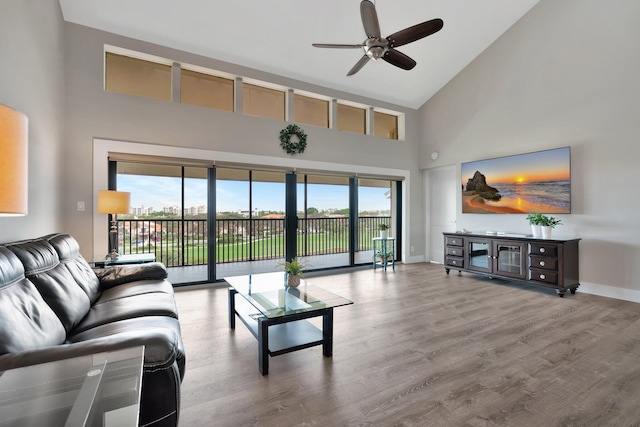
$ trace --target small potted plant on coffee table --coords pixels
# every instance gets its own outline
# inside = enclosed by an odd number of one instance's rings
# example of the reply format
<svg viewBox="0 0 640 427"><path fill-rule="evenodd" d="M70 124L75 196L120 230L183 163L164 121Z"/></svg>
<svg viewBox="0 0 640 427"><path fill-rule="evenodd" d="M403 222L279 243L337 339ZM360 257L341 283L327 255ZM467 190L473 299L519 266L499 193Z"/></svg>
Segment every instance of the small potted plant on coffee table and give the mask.
<svg viewBox="0 0 640 427"><path fill-rule="evenodd" d="M293 258L289 261L284 261L277 264L279 266L284 266L284 270L287 275L287 282L288 286L293 287L298 287L304 274L303 275L303 270L306 266L303 260L297 258Z"/></svg>

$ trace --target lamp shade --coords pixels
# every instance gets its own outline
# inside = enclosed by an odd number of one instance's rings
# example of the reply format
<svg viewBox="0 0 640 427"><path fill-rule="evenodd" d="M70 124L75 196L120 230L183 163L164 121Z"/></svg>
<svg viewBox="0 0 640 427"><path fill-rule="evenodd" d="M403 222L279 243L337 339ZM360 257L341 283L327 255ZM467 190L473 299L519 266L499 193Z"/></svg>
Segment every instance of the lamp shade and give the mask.
<svg viewBox="0 0 640 427"><path fill-rule="evenodd" d="M25 115L4 105L0 105L0 216L22 216L27 214L28 208L28 120Z"/></svg>
<svg viewBox="0 0 640 427"><path fill-rule="evenodd" d="M124 192L108 190L100 190L98 194L98 213L107 214L128 214L130 209L130 192Z"/></svg>

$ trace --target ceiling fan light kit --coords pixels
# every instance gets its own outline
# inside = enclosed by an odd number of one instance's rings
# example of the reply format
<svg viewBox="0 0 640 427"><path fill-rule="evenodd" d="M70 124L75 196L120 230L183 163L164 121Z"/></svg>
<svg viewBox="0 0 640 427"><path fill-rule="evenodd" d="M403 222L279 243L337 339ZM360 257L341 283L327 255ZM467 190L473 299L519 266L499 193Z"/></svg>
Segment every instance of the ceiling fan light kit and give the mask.
<svg viewBox="0 0 640 427"><path fill-rule="evenodd" d="M421 39L437 32L443 28L443 19L433 19L396 32L385 38L381 37L380 26L375 6L370 0L363 0L360 4L360 10L362 22L367 39L360 44L335 44L313 43L313 47L324 48L338 48L342 49L359 48L364 49L364 55L352 68L347 74L347 76L353 75L359 71L371 60L381 59L401 69L410 70L416 66L416 62L411 58L395 48Z"/></svg>

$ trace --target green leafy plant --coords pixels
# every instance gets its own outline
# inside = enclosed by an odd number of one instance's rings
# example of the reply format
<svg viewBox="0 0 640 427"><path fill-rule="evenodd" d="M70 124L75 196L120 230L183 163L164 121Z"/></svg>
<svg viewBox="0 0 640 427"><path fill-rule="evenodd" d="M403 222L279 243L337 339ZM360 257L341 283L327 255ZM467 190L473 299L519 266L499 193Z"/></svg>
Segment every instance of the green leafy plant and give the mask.
<svg viewBox="0 0 640 427"><path fill-rule="evenodd" d="M563 223L560 219L553 217L542 215L541 221L540 224L542 226L546 226L554 228L555 226L560 225Z"/></svg>
<svg viewBox="0 0 640 427"><path fill-rule="evenodd" d="M545 215L538 213L527 214L527 219L531 225L541 225L543 216Z"/></svg>
<svg viewBox="0 0 640 427"><path fill-rule="evenodd" d="M385 251L379 250L377 251L376 252L376 256L381 262L386 263L391 261L393 257L393 253L389 251Z"/></svg>
<svg viewBox="0 0 640 427"><path fill-rule="evenodd" d="M557 218L537 213L538 214L528 214L527 219L531 225L549 226L553 228L554 227L563 224L561 220Z"/></svg>
<svg viewBox="0 0 640 427"><path fill-rule="evenodd" d="M378 230L383 231L390 229L388 225L384 223L380 223L379 225L378 223Z"/></svg>
<svg viewBox="0 0 640 427"><path fill-rule="evenodd" d="M307 266L303 259L294 258L289 261L282 261L277 263L277 266L284 266L284 271L290 275L303 277L303 269Z"/></svg>

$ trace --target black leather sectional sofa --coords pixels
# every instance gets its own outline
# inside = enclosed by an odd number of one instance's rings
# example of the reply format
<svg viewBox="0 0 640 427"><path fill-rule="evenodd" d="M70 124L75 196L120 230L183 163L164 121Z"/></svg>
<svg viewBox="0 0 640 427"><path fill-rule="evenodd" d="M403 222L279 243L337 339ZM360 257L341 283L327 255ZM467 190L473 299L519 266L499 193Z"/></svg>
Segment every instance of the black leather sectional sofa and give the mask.
<svg viewBox="0 0 640 427"><path fill-rule="evenodd" d="M177 426L180 404L180 386L185 370L185 356L172 285L166 280L167 274L165 267L160 263L109 267L98 270L93 270L80 253L77 241L67 234L53 234L41 238L0 245L0 371L47 362L141 345L145 345L139 426Z"/></svg>

